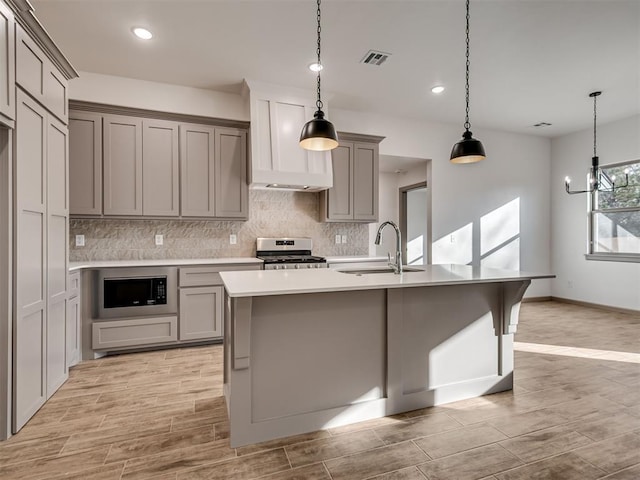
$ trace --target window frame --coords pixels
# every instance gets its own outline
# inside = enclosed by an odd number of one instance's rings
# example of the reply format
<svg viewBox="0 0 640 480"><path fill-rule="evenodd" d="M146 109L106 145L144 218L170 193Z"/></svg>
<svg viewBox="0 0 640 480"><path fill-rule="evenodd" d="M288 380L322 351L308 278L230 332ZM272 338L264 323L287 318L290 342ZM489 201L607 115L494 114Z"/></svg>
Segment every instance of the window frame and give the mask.
<svg viewBox="0 0 640 480"><path fill-rule="evenodd" d="M588 253L584 255L587 260L606 261L640 263L640 253L616 252L595 252L594 247L596 240L595 223L595 216L598 214L624 212L640 212L640 205L636 207L604 208L606 209L594 208L594 205L598 205L598 190L589 194L588 217ZM634 159L600 166L600 170L635 164L640 164L640 159Z"/></svg>

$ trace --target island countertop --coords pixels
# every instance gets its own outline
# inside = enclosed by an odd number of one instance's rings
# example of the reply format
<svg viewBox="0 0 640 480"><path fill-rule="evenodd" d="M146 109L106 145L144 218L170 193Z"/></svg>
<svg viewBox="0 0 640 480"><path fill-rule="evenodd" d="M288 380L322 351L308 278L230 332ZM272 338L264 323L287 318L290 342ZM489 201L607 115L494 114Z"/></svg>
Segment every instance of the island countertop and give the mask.
<svg viewBox="0 0 640 480"><path fill-rule="evenodd" d="M404 272L401 276L391 273L351 274L332 269L284 270L267 270L224 272L220 273L228 295L232 297L250 297L325 292L348 291L429 286L484 283L516 281L547 278L554 278L553 274L546 274L453 264L420 266L421 271Z"/></svg>

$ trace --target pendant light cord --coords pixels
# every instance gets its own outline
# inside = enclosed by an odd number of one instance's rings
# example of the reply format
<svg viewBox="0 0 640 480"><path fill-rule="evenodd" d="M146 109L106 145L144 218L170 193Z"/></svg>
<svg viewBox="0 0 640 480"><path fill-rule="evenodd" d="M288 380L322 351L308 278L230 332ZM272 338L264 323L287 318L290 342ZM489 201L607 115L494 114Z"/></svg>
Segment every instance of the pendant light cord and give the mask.
<svg viewBox="0 0 640 480"><path fill-rule="evenodd" d="M593 135L594 141L593 145L594 151L593 157L597 157L596 148L597 147L596 140L596 128L597 114L596 103L597 99L597 95L593 95L594 101L594 116Z"/></svg>
<svg viewBox="0 0 640 480"><path fill-rule="evenodd" d="M465 122L464 126L467 132L470 128L469 115L469 81L470 59L469 61L470 53L470 40L469 36L470 12L470 0L466 0L466 109Z"/></svg>
<svg viewBox="0 0 640 480"><path fill-rule="evenodd" d="M321 66L321 10L320 8L321 0L317 0L317 62L318 66ZM323 104L321 100L321 81L320 70L318 70L317 75L317 98L316 105L318 110L322 110Z"/></svg>

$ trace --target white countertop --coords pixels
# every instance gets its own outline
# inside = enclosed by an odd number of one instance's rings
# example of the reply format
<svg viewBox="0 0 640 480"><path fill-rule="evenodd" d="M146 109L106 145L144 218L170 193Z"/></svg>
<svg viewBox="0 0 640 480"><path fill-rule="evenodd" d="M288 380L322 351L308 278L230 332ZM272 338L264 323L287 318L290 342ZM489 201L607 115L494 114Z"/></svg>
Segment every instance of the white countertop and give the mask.
<svg viewBox="0 0 640 480"><path fill-rule="evenodd" d="M423 265L420 272L406 272L401 275L390 273L367 274L359 275L343 273L336 269L290 270L271 270L224 272L220 273L229 297L245 297L342 291L447 285L516 281L528 279L553 278L555 275L497 269L483 267L479 268L463 265Z"/></svg>
<svg viewBox="0 0 640 480"><path fill-rule="evenodd" d="M386 256L374 256L360 255L358 256L330 256L326 258L328 264L345 263L353 263L376 262L385 262L388 260Z"/></svg>
<svg viewBox="0 0 640 480"><path fill-rule="evenodd" d="M160 266L183 266L206 265L248 264L263 264L262 260L252 257L231 257L227 258L191 259L169 259L147 260L128 260L106 261L74 262L69 262L69 271L74 271L84 269L119 267L137 267Z"/></svg>

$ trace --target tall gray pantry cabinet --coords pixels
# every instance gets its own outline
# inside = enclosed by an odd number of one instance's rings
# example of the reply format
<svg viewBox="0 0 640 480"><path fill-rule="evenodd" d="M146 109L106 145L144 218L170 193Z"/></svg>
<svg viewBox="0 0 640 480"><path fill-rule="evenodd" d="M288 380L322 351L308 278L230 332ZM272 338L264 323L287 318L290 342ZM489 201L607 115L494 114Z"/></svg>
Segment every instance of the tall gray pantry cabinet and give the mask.
<svg viewBox="0 0 640 480"><path fill-rule="evenodd" d="M0 115L12 116L11 100L15 108L15 121L12 135L8 137L13 153L13 179L12 244L13 283L11 343L12 359L11 409L2 409L2 413L12 410L11 431L17 432L68 377L66 345L67 329L68 245L68 163L67 94L68 80L76 76L76 72L46 34L29 9L20 0L4 0L10 9L0 2L0 37L5 40L10 29L15 28L15 43L3 46L0 58L1 85L6 86L5 72L12 72L4 63L15 61L15 82L6 90L10 98L6 100L0 93ZM3 426L0 439L8 434L5 428L6 419L0 419ZM7 12L14 13L15 24L11 24ZM0 361L0 368L7 368Z"/></svg>

